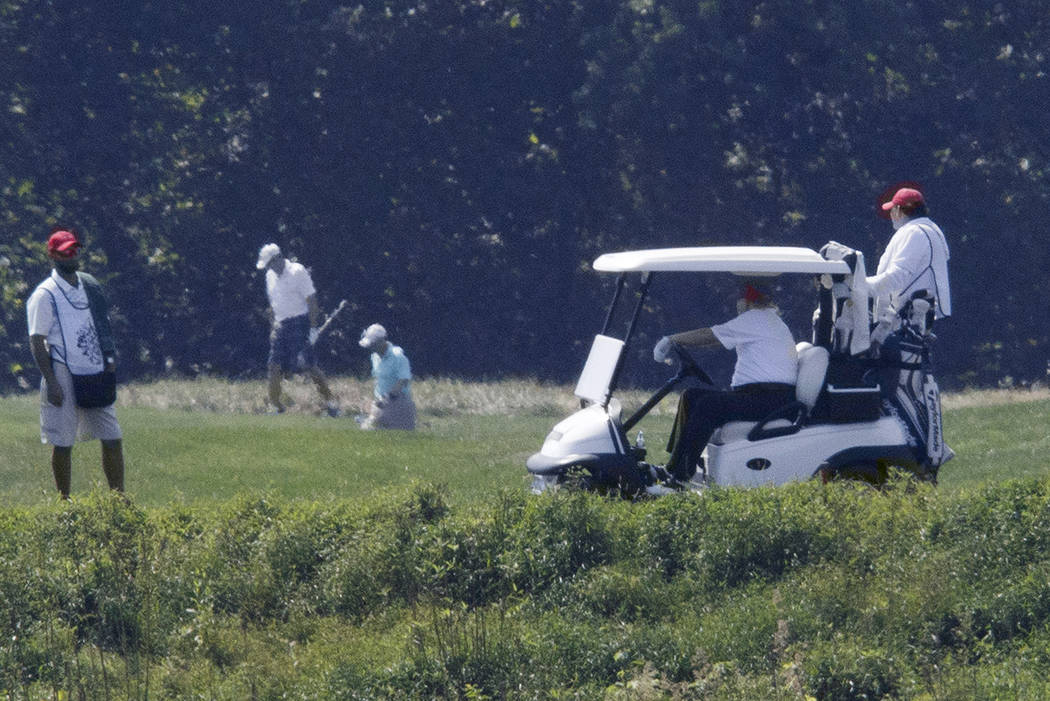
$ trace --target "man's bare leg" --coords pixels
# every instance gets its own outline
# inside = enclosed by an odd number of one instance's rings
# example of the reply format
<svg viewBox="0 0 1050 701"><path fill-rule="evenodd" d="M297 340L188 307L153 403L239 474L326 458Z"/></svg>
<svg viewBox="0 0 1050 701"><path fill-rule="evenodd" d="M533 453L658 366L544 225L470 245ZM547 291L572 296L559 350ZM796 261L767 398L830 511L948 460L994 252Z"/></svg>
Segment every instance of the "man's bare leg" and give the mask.
<svg viewBox="0 0 1050 701"><path fill-rule="evenodd" d="M325 376L321 370L317 367L309 369L309 375L315 384L322 399L327 403L332 402L333 396Z"/></svg>
<svg viewBox="0 0 1050 701"><path fill-rule="evenodd" d="M321 370L315 366L308 369L308 374L314 382L322 399L325 401L327 416L334 417L338 417L341 413L339 406L328 384L325 376Z"/></svg>
<svg viewBox="0 0 1050 701"><path fill-rule="evenodd" d="M279 365L270 365L268 369L269 378L268 393L268 397L271 405L279 412L283 412L285 408L281 402L281 392L282 372Z"/></svg>
<svg viewBox="0 0 1050 701"><path fill-rule="evenodd" d="M67 500L70 498L71 481L71 461L72 447L53 446L52 459L51 458L52 469L56 485L62 499Z"/></svg>
<svg viewBox="0 0 1050 701"><path fill-rule="evenodd" d="M125 467L121 439L101 441L102 451L102 467L110 489L120 492L124 492L124 477Z"/></svg>

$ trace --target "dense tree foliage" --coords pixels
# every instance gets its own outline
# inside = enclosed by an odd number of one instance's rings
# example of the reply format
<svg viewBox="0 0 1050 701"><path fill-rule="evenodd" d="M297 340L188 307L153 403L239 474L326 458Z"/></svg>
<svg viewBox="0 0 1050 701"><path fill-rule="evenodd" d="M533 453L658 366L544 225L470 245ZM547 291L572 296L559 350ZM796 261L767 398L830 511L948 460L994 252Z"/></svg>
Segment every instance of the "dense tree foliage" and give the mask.
<svg viewBox="0 0 1050 701"><path fill-rule="evenodd" d="M612 0L561 2L506 0L394 1L257 0L248 4L174 0L131 3L1 0L0 13L0 231L3 355L9 385L31 364L25 337L24 298L48 269L42 255L45 232L55 222L77 224L89 237L90 270L104 279L116 305L123 367L128 377L176 370L237 375L260 371L266 348L265 300L254 264L257 247L272 239L312 268L324 308L346 297L352 304L337 336L325 343L326 367L337 372L361 368L362 354L351 341L368 322L383 321L423 374L571 376L601 318L609 281L588 269L599 252L637 246L750 243L820 246L831 238L864 250L872 268L891 228L875 215L875 197L894 181L919 180L951 243L956 317L940 328L939 363L945 384L1034 381L1046 373L1048 335L1043 291L1050 249L1040 240L1048 204L1046 51L1050 43L1050 18L1042 2L896 2ZM656 298L665 324L699 323L677 293ZM804 334L812 299L788 289L796 333Z"/></svg>

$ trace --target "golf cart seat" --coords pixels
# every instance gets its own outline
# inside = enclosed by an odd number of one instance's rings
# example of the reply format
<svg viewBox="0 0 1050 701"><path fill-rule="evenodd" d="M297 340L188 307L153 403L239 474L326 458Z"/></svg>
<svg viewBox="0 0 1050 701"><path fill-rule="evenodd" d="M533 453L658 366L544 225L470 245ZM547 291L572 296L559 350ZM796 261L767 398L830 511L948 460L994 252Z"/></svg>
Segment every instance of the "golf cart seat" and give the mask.
<svg viewBox="0 0 1050 701"><path fill-rule="evenodd" d="M805 424L823 388L829 363L829 354L826 348L815 346L807 342L801 342L796 345L798 360L798 371L796 383L796 400L776 410L759 422L749 421L729 421L715 432L711 439L712 443L722 444L744 439L751 441L788 435L798 432Z"/></svg>

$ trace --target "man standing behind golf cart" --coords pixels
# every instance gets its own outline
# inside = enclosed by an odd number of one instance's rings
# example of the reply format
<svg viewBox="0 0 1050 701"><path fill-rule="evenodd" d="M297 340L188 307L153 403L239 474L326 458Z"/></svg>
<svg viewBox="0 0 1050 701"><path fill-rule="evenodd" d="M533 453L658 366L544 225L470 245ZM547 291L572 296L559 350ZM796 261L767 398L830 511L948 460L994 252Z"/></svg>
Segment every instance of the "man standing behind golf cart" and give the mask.
<svg viewBox="0 0 1050 701"><path fill-rule="evenodd" d="M955 455L944 441L939 389L933 376L929 345L935 338L929 331L935 320L949 317L952 312L948 273L949 250L944 233L927 215L925 198L920 190L902 186L880 208L889 215L895 231L880 259L875 276L866 277L870 297L874 300L871 339L874 353L888 362L879 369L879 383L883 390L895 396L903 418L914 438L925 447L925 455L919 456L924 469L922 478L935 482L940 467ZM921 348L916 348L915 339L921 338Z"/></svg>
<svg viewBox="0 0 1050 701"><path fill-rule="evenodd" d="M866 278L870 295L875 301L872 318L877 323L890 305L896 300L903 304L917 291L926 291L935 298L933 318L939 319L951 316L951 302L947 267L949 252L945 236L942 231L927 215L925 199L918 189L904 187L897 190L891 200L882 204L882 210L888 212L895 231L880 259L875 275Z"/></svg>
<svg viewBox="0 0 1050 701"><path fill-rule="evenodd" d="M761 420L770 413L794 400L797 375L797 353L794 338L781 318L768 289L762 283L755 281L743 285L737 304L738 316L723 324L665 336L654 347L654 358L658 363L667 360L673 344L699 348L723 347L736 351L737 358L730 391L696 388L687 389L682 395L668 448L670 455L666 468L676 480L686 481L694 475L703 450L716 428L731 420Z"/></svg>
<svg viewBox="0 0 1050 701"><path fill-rule="evenodd" d="M266 290L270 305L271 331L268 364L268 395L270 403L277 413L283 413L286 408L281 400L281 386L283 375L305 370L315 384L321 397L325 402L328 416L339 416L339 408L324 375L317 365L313 348L318 336L319 309L316 300L316 293L310 274L303 265L285 258L276 244L270 243L261 247L256 269L266 270Z"/></svg>
<svg viewBox="0 0 1050 701"><path fill-rule="evenodd" d="M388 342L386 329L378 323L370 326L363 332L359 343L361 347L372 351L371 357L372 375L375 380L374 398L369 414L361 422L362 429L388 429L415 430L416 409L411 392L411 367L403 349Z"/></svg>

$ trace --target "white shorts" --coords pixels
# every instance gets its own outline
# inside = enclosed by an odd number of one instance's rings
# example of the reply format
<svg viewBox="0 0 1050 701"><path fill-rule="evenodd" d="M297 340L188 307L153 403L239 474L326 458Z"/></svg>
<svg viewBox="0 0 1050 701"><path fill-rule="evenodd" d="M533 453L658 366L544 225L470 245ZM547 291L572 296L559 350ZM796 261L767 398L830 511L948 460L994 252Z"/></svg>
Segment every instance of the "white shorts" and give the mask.
<svg viewBox="0 0 1050 701"><path fill-rule="evenodd" d="M47 401L46 381L41 380L40 397L40 409L41 441L57 447L72 447L75 442L95 439L106 440L117 440L122 438L122 432L113 406L103 408L87 409L78 407L75 400L71 374L65 365L54 361L53 368L63 393L63 402L61 406L54 406Z"/></svg>

